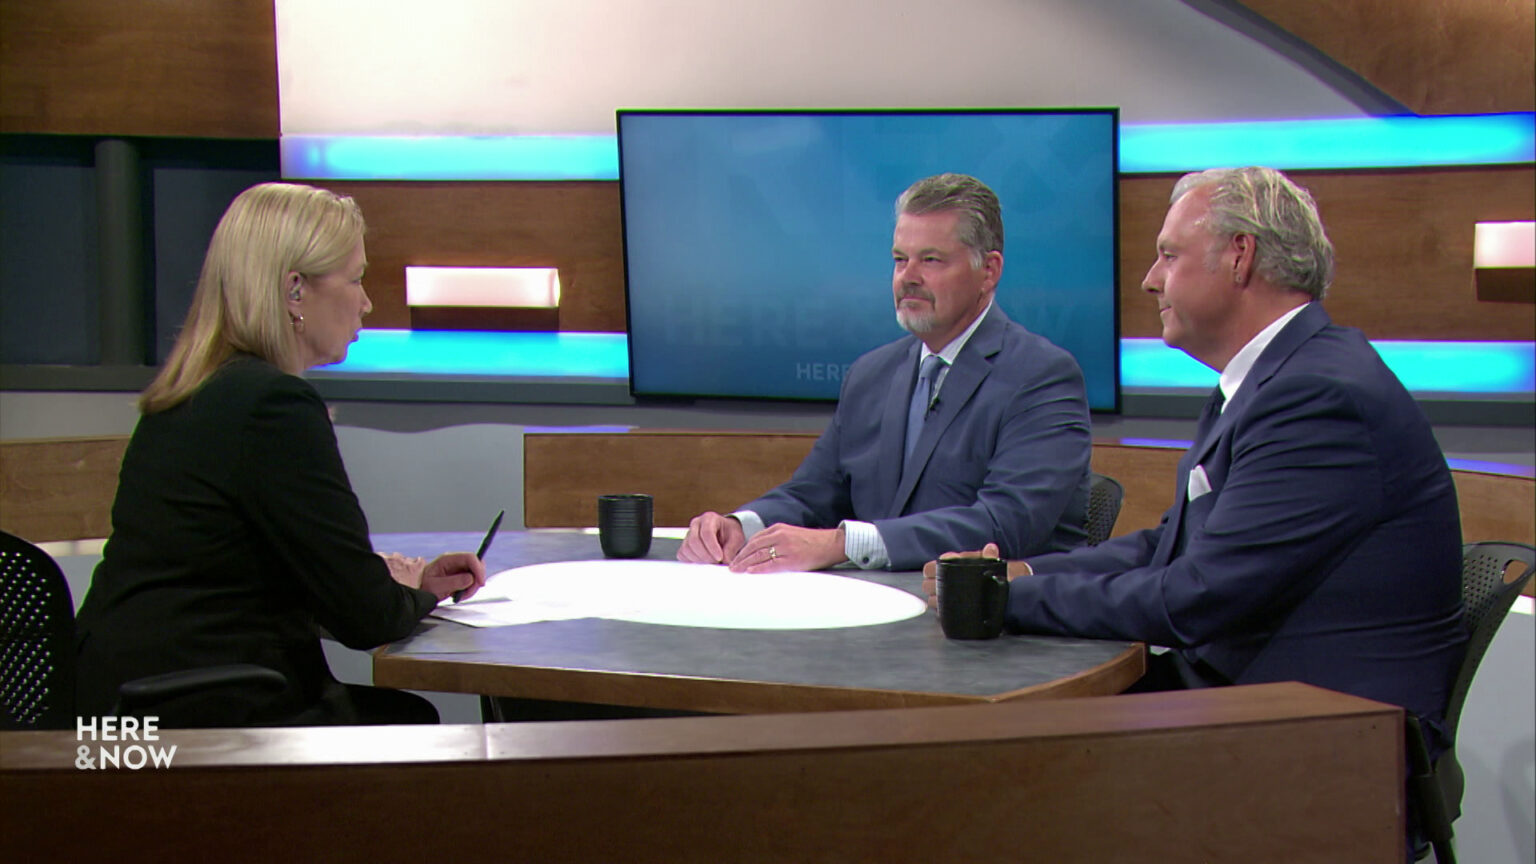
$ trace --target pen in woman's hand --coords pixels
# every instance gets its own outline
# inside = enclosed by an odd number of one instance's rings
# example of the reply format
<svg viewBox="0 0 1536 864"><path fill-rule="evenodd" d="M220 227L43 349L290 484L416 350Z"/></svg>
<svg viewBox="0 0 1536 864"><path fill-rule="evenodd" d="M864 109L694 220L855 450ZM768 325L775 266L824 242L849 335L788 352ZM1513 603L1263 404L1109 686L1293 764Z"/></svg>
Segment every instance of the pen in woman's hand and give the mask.
<svg viewBox="0 0 1536 864"><path fill-rule="evenodd" d="M483 562L506 512L502 509L496 516L478 549L476 557ZM461 601L464 591L460 590L453 593L453 599L456 603Z"/></svg>

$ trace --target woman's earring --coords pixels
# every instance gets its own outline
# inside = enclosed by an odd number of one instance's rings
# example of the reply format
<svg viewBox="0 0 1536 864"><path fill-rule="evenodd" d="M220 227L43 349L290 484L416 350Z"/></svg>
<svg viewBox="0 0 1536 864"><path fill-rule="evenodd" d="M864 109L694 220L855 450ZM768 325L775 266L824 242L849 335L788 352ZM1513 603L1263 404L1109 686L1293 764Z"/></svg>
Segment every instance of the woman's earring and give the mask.
<svg viewBox="0 0 1536 864"><path fill-rule="evenodd" d="M296 333L302 333L304 330L304 319L302 314L290 313L292 326ZM292 302L300 301L301 295L300 285L296 282L290 289L288 293L288 299Z"/></svg>

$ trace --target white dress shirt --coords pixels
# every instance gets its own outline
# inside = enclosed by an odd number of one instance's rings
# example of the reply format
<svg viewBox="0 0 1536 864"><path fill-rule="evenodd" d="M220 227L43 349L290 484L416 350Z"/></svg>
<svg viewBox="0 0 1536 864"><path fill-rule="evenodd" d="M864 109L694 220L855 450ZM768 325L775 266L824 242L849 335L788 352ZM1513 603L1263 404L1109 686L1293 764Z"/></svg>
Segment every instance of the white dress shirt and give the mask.
<svg viewBox="0 0 1536 864"><path fill-rule="evenodd" d="M1241 349L1236 353L1221 373L1218 384L1224 399L1221 409L1224 412L1242 383L1248 375L1257 359L1282 329L1309 304L1302 304L1282 315L1258 333Z"/></svg>

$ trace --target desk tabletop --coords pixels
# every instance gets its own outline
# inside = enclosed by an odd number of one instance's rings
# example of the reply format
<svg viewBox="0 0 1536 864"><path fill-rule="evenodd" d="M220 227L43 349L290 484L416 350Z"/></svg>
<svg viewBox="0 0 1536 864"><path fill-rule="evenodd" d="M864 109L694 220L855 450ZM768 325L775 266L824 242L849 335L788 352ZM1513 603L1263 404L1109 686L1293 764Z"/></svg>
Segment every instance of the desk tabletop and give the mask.
<svg viewBox="0 0 1536 864"><path fill-rule="evenodd" d="M701 712L758 713L976 703L1022 698L1103 695L1122 691L1145 671L1141 644L1038 636L1004 636L995 640L961 641L945 639L933 614L927 613L904 621L857 627L795 630L755 630L659 625L598 618L546 621L505 627L475 628L436 619L427 619L412 636L375 652L374 678L380 686ZM579 530L502 531L485 560L489 572L530 564L602 558L596 536ZM384 534L374 537L378 550L429 557L452 549L475 549L481 537L472 533ZM921 596L920 573L840 570L839 574L890 586ZM679 541L656 539L648 558L673 560Z"/></svg>

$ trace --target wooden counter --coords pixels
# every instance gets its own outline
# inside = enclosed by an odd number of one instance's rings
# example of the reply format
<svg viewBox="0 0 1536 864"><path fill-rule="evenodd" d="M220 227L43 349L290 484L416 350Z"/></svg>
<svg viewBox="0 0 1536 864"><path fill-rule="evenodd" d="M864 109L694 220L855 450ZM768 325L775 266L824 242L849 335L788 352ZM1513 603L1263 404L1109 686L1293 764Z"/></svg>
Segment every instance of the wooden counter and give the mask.
<svg viewBox="0 0 1536 864"><path fill-rule="evenodd" d="M80 771L74 732L0 733L0 832L11 860L404 861L718 862L849 861L1266 861L1400 864L1403 859L1401 710L1297 683L1188 692L996 705L794 715L433 727L162 731L160 745L177 747L171 768Z"/></svg>

